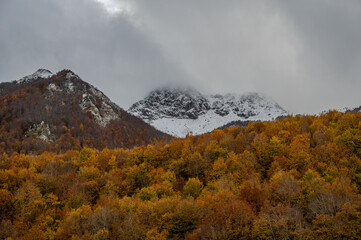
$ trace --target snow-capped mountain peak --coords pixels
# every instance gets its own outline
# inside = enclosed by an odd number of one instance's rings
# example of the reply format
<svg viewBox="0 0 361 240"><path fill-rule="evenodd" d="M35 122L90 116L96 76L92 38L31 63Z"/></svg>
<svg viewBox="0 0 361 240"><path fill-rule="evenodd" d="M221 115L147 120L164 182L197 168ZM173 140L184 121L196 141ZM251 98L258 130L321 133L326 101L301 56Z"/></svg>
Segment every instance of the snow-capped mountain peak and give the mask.
<svg viewBox="0 0 361 240"><path fill-rule="evenodd" d="M153 91L144 99L134 104L128 111L134 115L140 117L152 125L157 129L175 136L182 137L189 133L197 134L201 134L223 126L235 121L268 121L273 120L278 117L287 115L288 113L278 105L275 101L263 94L257 93L228 94L204 95L193 89L179 88L162 88Z"/></svg>
<svg viewBox="0 0 361 240"><path fill-rule="evenodd" d="M90 84L85 82L76 74L69 69L65 69L55 74L45 69L39 69L34 73L14 82L0 84L0 92L7 90L16 89L19 87L27 87L31 86L33 87L44 86L46 90L41 93L44 98L43 106L46 111L49 112L58 107L58 105L62 107L78 105L82 113L87 114L100 126L105 127L113 120L117 120L121 119L121 111L123 110L114 103L103 93Z"/></svg>
<svg viewBox="0 0 361 240"><path fill-rule="evenodd" d="M58 79L62 81L50 81L47 87L48 92L47 98L53 98L66 99L70 97L76 101L82 111L89 114L94 121L101 126L105 127L113 120L121 119L121 111L123 110L114 103L102 92L90 84L85 82L76 74L70 70L63 70L56 74L54 80Z"/></svg>
<svg viewBox="0 0 361 240"><path fill-rule="evenodd" d="M52 72L46 69L38 69L36 72L30 75L24 77L17 81L19 83L32 82L30 81L36 80L40 78L48 78L52 76L53 74Z"/></svg>
<svg viewBox="0 0 361 240"><path fill-rule="evenodd" d="M151 92L145 99L138 102L133 105L130 110L134 115L138 115L144 119L149 120L154 120L162 118L169 118L192 119L197 119L199 115L204 114L211 108L208 101L202 94L197 91L193 89L183 88L161 88Z"/></svg>
<svg viewBox="0 0 361 240"><path fill-rule="evenodd" d="M129 114L114 103L102 92L90 84L84 81L76 74L70 70L66 69L50 76L50 71L39 71L25 78L23 82L13 81L0 83L0 116L5 116L7 121L2 121L3 138L15 139L20 144L13 147L9 145L8 149L27 149L37 151L41 149L53 150L57 149L61 150L78 149L84 146L102 149L106 146L107 148L132 147L150 143L156 139L168 141L171 137L155 129L140 119Z"/></svg>

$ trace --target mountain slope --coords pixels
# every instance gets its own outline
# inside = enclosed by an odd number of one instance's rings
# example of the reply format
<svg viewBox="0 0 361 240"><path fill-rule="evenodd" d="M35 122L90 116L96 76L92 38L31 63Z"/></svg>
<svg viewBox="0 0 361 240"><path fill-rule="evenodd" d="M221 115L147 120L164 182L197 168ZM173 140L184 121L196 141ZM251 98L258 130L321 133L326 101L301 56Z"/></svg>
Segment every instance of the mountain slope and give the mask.
<svg viewBox="0 0 361 240"><path fill-rule="evenodd" d="M196 135L212 131L213 129L221 127L233 122L260 121L267 121L272 120L278 117L287 115L287 112L278 105L275 101L264 95L257 93L253 93L217 95L203 95L195 90L191 89L178 88L174 89L168 88L162 88L151 92L146 98L132 105L128 111L134 115L140 117L159 130L175 136L182 137L191 132Z"/></svg>
<svg viewBox="0 0 361 240"><path fill-rule="evenodd" d="M129 147L150 143L153 139L168 140L169 136L156 130L140 119L129 114L115 104L99 90L82 80L70 70L64 70L54 75L49 70L40 69L35 73L19 80L0 84L0 150L11 151L66 150L87 146L100 149L104 148Z"/></svg>

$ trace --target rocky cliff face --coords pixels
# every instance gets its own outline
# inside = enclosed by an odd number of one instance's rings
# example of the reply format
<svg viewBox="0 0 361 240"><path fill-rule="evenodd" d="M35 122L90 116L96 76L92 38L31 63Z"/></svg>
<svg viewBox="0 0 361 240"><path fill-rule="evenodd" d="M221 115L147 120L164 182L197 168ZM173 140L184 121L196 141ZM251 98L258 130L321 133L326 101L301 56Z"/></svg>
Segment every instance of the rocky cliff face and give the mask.
<svg viewBox="0 0 361 240"><path fill-rule="evenodd" d="M147 120L154 120L162 118L192 119L197 119L200 115L204 114L211 108L208 100L198 92L194 90L184 89L176 89L162 88L151 92L145 99L138 102L134 104L129 110L133 114Z"/></svg>
<svg viewBox="0 0 361 240"><path fill-rule="evenodd" d="M280 107L277 103L270 98L260 93L251 93L218 95L204 95L193 89L175 88L176 89L166 88L162 88L151 92L146 98L134 104L129 110L130 113L143 119L156 128L169 134L182 137L189 133L200 134L211 131L216 128L226 125L232 122L243 121L267 121L272 120L280 116L284 116L288 114L285 110Z"/></svg>

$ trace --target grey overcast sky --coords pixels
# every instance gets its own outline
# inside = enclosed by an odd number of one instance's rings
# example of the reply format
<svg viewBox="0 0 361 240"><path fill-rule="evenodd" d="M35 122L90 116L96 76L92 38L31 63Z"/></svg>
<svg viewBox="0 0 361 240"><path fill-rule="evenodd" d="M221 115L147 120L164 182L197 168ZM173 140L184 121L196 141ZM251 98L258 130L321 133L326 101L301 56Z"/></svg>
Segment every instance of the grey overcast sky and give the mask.
<svg viewBox="0 0 361 240"><path fill-rule="evenodd" d="M16 80L41 68L45 68L55 72L65 68L70 69L105 93L115 102L125 109L155 88L167 85L190 85L204 93L249 92L262 92L270 96L291 113L316 113L330 108L355 107L361 105L361 0L161 0L0 0L0 81Z"/></svg>

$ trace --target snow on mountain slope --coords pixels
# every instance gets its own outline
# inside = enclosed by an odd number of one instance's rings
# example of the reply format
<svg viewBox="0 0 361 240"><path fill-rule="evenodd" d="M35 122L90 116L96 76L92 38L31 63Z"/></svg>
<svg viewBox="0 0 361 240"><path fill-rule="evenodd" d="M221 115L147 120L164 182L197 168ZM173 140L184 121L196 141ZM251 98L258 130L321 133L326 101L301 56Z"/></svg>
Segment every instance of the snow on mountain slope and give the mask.
<svg viewBox="0 0 361 240"><path fill-rule="evenodd" d="M192 89L185 89L187 88L177 89L162 88L151 92L147 98L136 103L130 108L131 112L140 117L149 121L164 118L191 119L197 119L199 115L205 114L210 108L209 101L203 96L198 92Z"/></svg>
<svg viewBox="0 0 361 240"><path fill-rule="evenodd" d="M46 69L38 69L36 72L30 75L24 77L17 81L17 83L23 83L39 79L40 78L48 78L52 76L53 74L52 72Z"/></svg>
<svg viewBox="0 0 361 240"><path fill-rule="evenodd" d="M121 108L111 101L104 93L97 89L93 86L81 80L81 78L70 70L63 70L61 73L63 81L55 82L50 82L46 88L48 92L46 97L49 99L54 98L66 99L70 96L78 96L75 98L83 112L90 114L91 118L98 124L103 127L105 127L113 120L121 119Z"/></svg>
<svg viewBox="0 0 361 240"><path fill-rule="evenodd" d="M318 115L325 114L329 112L330 111L334 111L334 110L342 113L346 113L351 112L349 113L361 112L361 106L357 107L349 107L337 108L333 109L325 110L317 114Z"/></svg>
<svg viewBox="0 0 361 240"><path fill-rule="evenodd" d="M43 104L44 109L50 111L57 108L54 104L54 102L58 102L62 106L77 104L84 114L89 114L94 121L100 126L105 127L113 120L121 120L121 113L122 109L119 107L100 91L93 86L81 80L81 78L70 70L63 70L55 74L48 70L44 69L39 69L34 73L24 77L19 80L0 84L0 93L6 90L9 91L22 87L36 85L37 82L42 81L46 91L41 91L45 100Z"/></svg>
<svg viewBox="0 0 361 240"><path fill-rule="evenodd" d="M85 146L101 149L106 148L132 147L152 143L154 139L168 141L170 136L159 131L142 120L128 113L113 102L102 92L90 84L84 81L76 74L70 70L66 69L53 74L48 71L38 71L21 80L0 83L0 119L7 119L0 124L1 139L10 143L6 144L6 151L12 152L18 149L25 149L25 151L63 151L71 149L79 149ZM19 143L13 146L12 141Z"/></svg>
<svg viewBox="0 0 361 240"><path fill-rule="evenodd" d="M183 137L190 133L196 135L205 133L235 121L268 121L273 120L278 117L289 114L270 98L262 94L256 93L251 93L218 95L203 95L195 90L191 89L177 89L163 88L151 92L146 98L134 104L128 111L134 115L140 117L159 130L178 137Z"/></svg>

